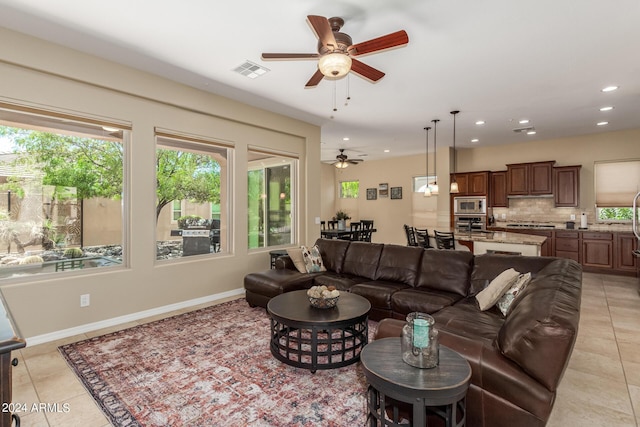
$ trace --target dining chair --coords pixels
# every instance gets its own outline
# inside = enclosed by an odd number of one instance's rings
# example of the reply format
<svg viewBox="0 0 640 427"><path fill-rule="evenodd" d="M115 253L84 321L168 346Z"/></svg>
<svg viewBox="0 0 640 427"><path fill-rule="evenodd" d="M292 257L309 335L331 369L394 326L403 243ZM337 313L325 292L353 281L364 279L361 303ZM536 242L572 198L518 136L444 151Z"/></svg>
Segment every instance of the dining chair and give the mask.
<svg viewBox="0 0 640 427"><path fill-rule="evenodd" d="M422 247L425 249L432 248L429 237L427 229L422 229L414 228L414 233L417 245Z"/></svg>
<svg viewBox="0 0 640 427"><path fill-rule="evenodd" d="M434 230L437 248L440 249L455 249L455 238L453 232L442 232Z"/></svg>
<svg viewBox="0 0 640 427"><path fill-rule="evenodd" d="M337 229L338 220L330 220L328 221L327 222L327 226L329 230L333 230Z"/></svg>
<svg viewBox="0 0 640 427"><path fill-rule="evenodd" d="M404 227L407 240L407 246L418 246L415 235L414 228L405 224Z"/></svg>
<svg viewBox="0 0 640 427"><path fill-rule="evenodd" d="M374 221L372 220L360 220L360 222L362 225L362 229L372 229Z"/></svg>

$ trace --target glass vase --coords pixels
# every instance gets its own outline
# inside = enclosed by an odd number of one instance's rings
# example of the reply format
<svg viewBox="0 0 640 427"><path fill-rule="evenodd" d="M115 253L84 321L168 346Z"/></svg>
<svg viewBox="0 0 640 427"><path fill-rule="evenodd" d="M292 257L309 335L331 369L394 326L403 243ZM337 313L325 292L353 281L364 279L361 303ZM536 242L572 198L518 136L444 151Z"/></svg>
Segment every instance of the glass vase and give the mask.
<svg viewBox="0 0 640 427"><path fill-rule="evenodd" d="M405 363L418 368L432 368L437 366L439 362L439 353L437 333L434 327L435 321L433 317L425 313L413 312L406 316L406 322L403 327L401 344L402 358Z"/></svg>

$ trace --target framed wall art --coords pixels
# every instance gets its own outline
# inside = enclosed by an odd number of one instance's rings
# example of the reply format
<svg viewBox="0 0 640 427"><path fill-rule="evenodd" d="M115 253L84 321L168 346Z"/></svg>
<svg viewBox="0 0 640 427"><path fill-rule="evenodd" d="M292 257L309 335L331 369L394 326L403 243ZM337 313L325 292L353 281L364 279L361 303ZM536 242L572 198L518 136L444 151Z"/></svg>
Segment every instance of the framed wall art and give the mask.
<svg viewBox="0 0 640 427"><path fill-rule="evenodd" d="M391 199L402 199L402 187L391 187Z"/></svg>
<svg viewBox="0 0 640 427"><path fill-rule="evenodd" d="M376 200L377 198L377 189L375 188L370 188L366 189L366 199L369 200Z"/></svg>
<svg viewBox="0 0 640 427"><path fill-rule="evenodd" d="M378 192L380 197L388 197L388 192L389 186L388 188L388 183L381 183L380 185L379 183Z"/></svg>

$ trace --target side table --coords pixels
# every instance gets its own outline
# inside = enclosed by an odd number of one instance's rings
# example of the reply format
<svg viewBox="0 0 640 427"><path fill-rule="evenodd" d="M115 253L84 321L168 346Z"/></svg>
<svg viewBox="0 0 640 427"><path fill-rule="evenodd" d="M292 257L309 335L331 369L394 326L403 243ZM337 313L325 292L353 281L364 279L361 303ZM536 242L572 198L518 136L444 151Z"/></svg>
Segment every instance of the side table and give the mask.
<svg viewBox="0 0 640 427"><path fill-rule="evenodd" d="M282 256L287 255L287 251L285 250L273 250L269 252L270 258L270 268L273 269L275 268L275 262L278 257Z"/></svg>
<svg viewBox="0 0 640 427"><path fill-rule="evenodd" d="M428 369L422 369L410 366L403 361L401 355L401 338L383 338L370 343L361 351L360 358L365 376L369 384L368 397L368 422L370 427L381 426L426 426L427 414L432 413L444 419L446 427L463 427L466 421L466 393L470 384L471 370L469 363L458 353L440 344L438 367ZM404 402L412 406L412 423L400 423L398 402ZM387 416L387 409L393 414L390 420Z"/></svg>

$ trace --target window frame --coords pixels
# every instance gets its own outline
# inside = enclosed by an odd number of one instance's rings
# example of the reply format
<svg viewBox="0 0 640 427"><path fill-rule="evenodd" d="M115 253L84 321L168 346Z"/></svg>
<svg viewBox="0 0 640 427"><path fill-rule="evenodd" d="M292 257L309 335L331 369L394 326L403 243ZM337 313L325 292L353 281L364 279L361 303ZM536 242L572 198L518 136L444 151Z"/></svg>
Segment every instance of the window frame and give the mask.
<svg viewBox="0 0 640 427"><path fill-rule="evenodd" d="M598 161L594 162L594 190L596 223L607 223L628 224L632 224L632 219L612 218L602 218L603 210L607 209L622 209L631 211L631 215L633 215L632 209L633 197L629 197L629 205L623 206L621 202L617 201L612 202L610 206L605 202L599 205L598 200L617 199L617 197L610 196L611 192L610 190L613 185L609 181L609 177L603 179L598 176L599 168L601 173L604 168L624 171L628 163L632 169L635 163L636 169L640 171L640 159L624 159L620 160L616 160ZM630 194L631 189L624 186L620 193ZM606 189L603 193L599 193L598 188L600 186ZM636 188L636 192L640 190L640 188ZM619 178L619 175L612 178ZM637 217L638 212L634 213ZM626 176L623 172L622 175ZM604 194L604 196L598 194Z"/></svg>
<svg viewBox="0 0 640 427"><path fill-rule="evenodd" d="M62 277L85 276L91 274L130 269L130 214L130 178L132 127L131 123L98 116L83 115L76 112L67 112L35 106L11 103L0 101L0 125L3 126L67 136L84 138L108 142L115 142L121 145L122 155L121 170L122 174L121 191L119 200L121 221L120 234L120 243L115 245L122 247L119 262L108 265L99 265L63 268L52 271L0 278L0 286L13 283L38 282ZM80 248L84 248L96 246L110 246L113 244L106 243L102 245L83 245L81 240Z"/></svg>
<svg viewBox="0 0 640 427"><path fill-rule="evenodd" d="M225 218L224 224L221 223L220 236L220 248L219 252L213 252L176 257L167 259L158 258L157 253L153 255L156 264L179 263L199 258L207 258L227 255L233 252L233 217L231 213L231 208L233 204L233 174L235 145L207 137L169 130L156 127L154 136L156 153L158 149L170 149L178 151L182 150L197 154L212 156L215 152L225 150L226 160L226 168L220 167L220 195L226 194L226 204L221 201L220 216ZM187 211L186 200L181 200L182 216L186 216ZM208 213L212 216L211 202L204 202L196 205L206 204ZM154 232L155 238L155 247L157 247L158 237L158 230L157 225ZM173 219L173 208L170 215L170 224L178 224ZM157 180L157 166L154 171ZM210 220L214 218L203 218ZM221 245L224 240L225 244Z"/></svg>
<svg viewBox="0 0 640 427"><path fill-rule="evenodd" d="M360 190L360 183L358 179L354 179L356 180L349 180L339 181L338 186L338 195L339 199L357 199L359 198ZM357 183L358 187L358 189L355 195L353 196L346 196L342 193L344 188L342 185L346 183Z"/></svg>

